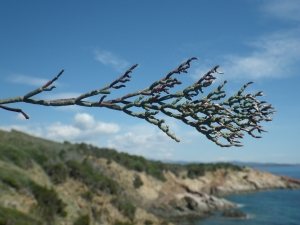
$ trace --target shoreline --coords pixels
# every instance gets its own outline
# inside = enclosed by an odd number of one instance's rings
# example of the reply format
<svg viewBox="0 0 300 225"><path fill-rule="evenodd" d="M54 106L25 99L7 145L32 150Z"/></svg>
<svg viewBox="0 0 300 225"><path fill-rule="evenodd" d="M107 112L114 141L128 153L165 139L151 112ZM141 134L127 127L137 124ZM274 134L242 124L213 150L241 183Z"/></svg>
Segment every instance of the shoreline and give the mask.
<svg viewBox="0 0 300 225"><path fill-rule="evenodd" d="M227 209L218 209L210 211L209 211L205 217L201 216L197 217L198 216L188 216L180 218L171 219L169 220L177 225L188 225L195 224L195 222L199 221L203 221L208 219L219 218L231 220L244 220L251 219L255 218L255 216L251 214L246 213L243 209L245 206L245 204L237 203L233 201L226 198L229 197L243 195L256 194L260 193L278 191L299 191L300 189L300 188L272 188L270 189L263 189L256 191L252 191L236 193L233 193L221 196L214 196L219 198L220 197L224 198L228 201L233 202L236 206L237 207L230 208L229 211L234 211L242 212L246 214L246 218L222 217L221 215L223 212L229 210Z"/></svg>
<svg viewBox="0 0 300 225"><path fill-rule="evenodd" d="M284 176L275 175L270 173L249 168L245 168L245 170L240 172L230 171L218 171L206 174L206 175L193 180L187 179L182 180L171 174L166 174L167 179L167 183L174 183L184 189L184 193L179 196L174 193L172 204L168 204L169 202L162 203L165 210L165 212L157 213L153 209L151 213L160 217L164 215L166 219L181 224L181 221L188 220L200 220L208 218L214 215L216 211L223 211L229 209L237 209L239 208L237 204L226 199L226 197L234 195L246 194L283 189L300 189L300 180ZM223 174L226 174L226 179L224 178ZM165 209L169 209L168 214ZM238 177L240 179L234 179Z"/></svg>
<svg viewBox="0 0 300 225"><path fill-rule="evenodd" d="M262 189L254 191L250 191L237 193L232 193L224 195L217 197L224 197L231 202L235 202L237 206L236 210L243 212L247 215L247 219L253 219L253 222L247 222L247 224L258 224L260 223L258 218L262 218L269 219L268 217L261 217L261 214L258 212L254 213L253 209L257 209L257 205L259 208L261 205L260 201L262 196L273 196L273 198L278 195L287 196L299 196L299 186L296 188L276 188ZM212 213L214 214L208 218L201 218L190 221L186 221L185 223L180 223L180 225L185 225L198 224L197 221L199 221L199 224L220 224L220 221L228 219L231 220L235 220L235 218L225 218L220 216L223 210L219 210ZM280 173L286 175L278 175L281 177L288 178L286 179L296 181L297 184L300 180L298 174L293 178L290 174ZM277 206L282 208L281 210L285 211L284 202L279 202ZM293 215L294 220L299 220L299 216ZM208 220L212 220L215 222L203 222L207 219ZM264 201L265 205L262 209L269 204ZM244 201L238 201L240 198L241 195L241 199L244 199ZM293 210L293 205L289 207ZM270 219L270 223L275 222ZM249 195L253 194L253 197L249 196ZM236 218L242 220L244 218ZM255 196L256 193L259 196ZM253 201L253 198L257 199ZM273 171L269 171L270 173ZM285 198L287 197L282 197ZM247 209L242 209L245 208Z"/></svg>

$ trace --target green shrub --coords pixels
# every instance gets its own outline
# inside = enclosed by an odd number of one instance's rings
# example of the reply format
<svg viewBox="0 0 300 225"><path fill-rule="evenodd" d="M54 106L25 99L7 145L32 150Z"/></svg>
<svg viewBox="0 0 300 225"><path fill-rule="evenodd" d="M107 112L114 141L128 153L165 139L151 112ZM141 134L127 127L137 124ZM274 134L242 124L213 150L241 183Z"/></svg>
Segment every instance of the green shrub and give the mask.
<svg viewBox="0 0 300 225"><path fill-rule="evenodd" d="M133 186L137 189L143 185L143 182L139 175L136 175L134 181L133 182Z"/></svg>
<svg viewBox="0 0 300 225"><path fill-rule="evenodd" d="M50 157L45 154L45 152L40 149L34 148L29 148L27 151L30 155L33 160L44 168L46 163ZM50 158L53 159L53 157Z"/></svg>
<svg viewBox="0 0 300 225"><path fill-rule="evenodd" d="M204 176L205 174L205 172L213 172L219 169L230 169L236 171L242 171L243 168L239 166L234 165L229 163L209 163L205 164L201 163L199 164L191 164L185 165L185 167L187 170L188 171L187 176L192 179L200 176Z"/></svg>
<svg viewBox="0 0 300 225"><path fill-rule="evenodd" d="M124 222L117 221L113 224L116 225L136 225L134 223Z"/></svg>
<svg viewBox="0 0 300 225"><path fill-rule="evenodd" d="M103 209L97 209L97 207L95 206L93 206L91 207L92 215L93 216L95 223L96 221L101 223L102 222L102 218L100 217L102 217ZM103 203L98 204L101 205L103 205Z"/></svg>
<svg viewBox="0 0 300 225"><path fill-rule="evenodd" d="M203 167L202 164L188 164L190 165L186 165L187 171L187 177L191 179L198 178L196 177L203 176L205 173L204 165Z"/></svg>
<svg viewBox="0 0 300 225"><path fill-rule="evenodd" d="M64 164L62 163L56 163L58 164L51 165L46 169L47 173L49 176L51 180L54 184L57 184L65 182L68 176L68 170Z"/></svg>
<svg viewBox="0 0 300 225"><path fill-rule="evenodd" d="M0 225L41 225L45 224L41 221L31 216L25 214L16 210L2 207L1 205L0 207Z"/></svg>
<svg viewBox="0 0 300 225"><path fill-rule="evenodd" d="M22 186L20 184L15 178L11 177L2 177L1 179L3 183L4 183L10 186L19 190Z"/></svg>
<svg viewBox="0 0 300 225"><path fill-rule="evenodd" d="M128 199L122 198L115 198L111 200L111 204L117 208L123 215L132 221L133 221L135 216L136 208Z"/></svg>
<svg viewBox="0 0 300 225"><path fill-rule="evenodd" d="M91 191L89 190L80 195L85 199L86 199L86 200L91 202L94 196L94 193Z"/></svg>
<svg viewBox="0 0 300 225"><path fill-rule="evenodd" d="M25 188L30 190L34 196L38 204L32 209L34 211L44 219L50 223L54 220L55 215L65 216L67 214L64 210L66 204L62 202L62 200L58 198L58 196L55 190L40 186L41 185L37 184L25 175L17 171L2 167L0 170L0 178L2 182L11 186L17 189Z"/></svg>
<svg viewBox="0 0 300 225"><path fill-rule="evenodd" d="M117 182L109 178L102 174L95 172L91 165L85 160L81 163L78 162L73 160L70 160L66 162L69 169L69 176L73 178L81 181L90 187L94 189L99 189L102 191L112 194L116 194L119 192L120 188Z"/></svg>
<svg viewBox="0 0 300 225"><path fill-rule="evenodd" d="M95 157L102 158L106 158L107 160L107 164L109 165L112 161L112 160L130 170L134 170L138 172L142 172L144 171L148 174L162 181L166 180L163 174L164 166L165 164L158 162L148 160L141 156L134 155L130 155L127 153L122 152L120 153L113 149L102 148L98 148L93 146L89 146L89 149L85 151L85 154L91 155ZM80 145L77 145L77 151L83 151L81 150L80 149Z"/></svg>
<svg viewBox="0 0 300 225"><path fill-rule="evenodd" d="M65 140L63 143L65 145L72 145L70 142Z"/></svg>
<svg viewBox="0 0 300 225"><path fill-rule="evenodd" d="M25 152L20 149L10 145L6 144L0 144L0 159L4 160L5 161L11 162L19 167L27 169L28 168L32 167L33 164L32 163L30 156Z"/></svg>
<svg viewBox="0 0 300 225"><path fill-rule="evenodd" d="M90 218L88 214L84 215L82 215L76 219L76 221L72 224L75 225L89 225L90 223Z"/></svg>
<svg viewBox="0 0 300 225"><path fill-rule="evenodd" d="M33 182L31 182L30 187L31 185L31 190L34 196L37 201L37 205L36 207L32 209L37 214L50 223L52 223L54 220L55 215L58 215L64 217L66 216L66 212L64 210L66 206L66 204L60 199L59 199L57 194L55 190L53 189L49 189L45 187L39 185Z"/></svg>
<svg viewBox="0 0 300 225"><path fill-rule="evenodd" d="M158 179L158 180L165 181L166 181L166 179L163 174L164 169L165 171L164 164L160 162L155 162L149 161L146 168L146 173Z"/></svg>
<svg viewBox="0 0 300 225"><path fill-rule="evenodd" d="M154 223L150 220L147 220L143 223L146 225L152 225Z"/></svg>
<svg viewBox="0 0 300 225"><path fill-rule="evenodd" d="M30 183L30 179L26 176L23 174L15 170L10 169L6 167L0 167L0 180L5 184L12 187L17 189L18 190L22 188L28 188Z"/></svg>
<svg viewBox="0 0 300 225"><path fill-rule="evenodd" d="M107 163L105 164L109 165L113 162L112 161L109 157L109 159L107 159Z"/></svg>
<svg viewBox="0 0 300 225"><path fill-rule="evenodd" d="M67 154L66 149L65 151L64 149L60 151L58 155L61 160L65 160L66 152Z"/></svg>

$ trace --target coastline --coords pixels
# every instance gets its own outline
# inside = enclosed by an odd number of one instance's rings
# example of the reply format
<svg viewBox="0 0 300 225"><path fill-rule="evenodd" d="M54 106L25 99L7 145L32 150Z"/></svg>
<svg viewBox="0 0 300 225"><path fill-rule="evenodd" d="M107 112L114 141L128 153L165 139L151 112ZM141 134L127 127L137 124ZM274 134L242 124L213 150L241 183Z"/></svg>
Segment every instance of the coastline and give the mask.
<svg viewBox="0 0 300 225"><path fill-rule="evenodd" d="M164 175L168 181L162 183L152 179L145 174L141 173L140 175L143 181L144 185L134 192L132 196L138 206L151 213L161 218L167 219L175 223L179 223L189 219L201 219L209 217L213 215L215 211L231 209L237 209L238 205L223 198L225 196L240 194L251 193L268 190L279 189L296 189L300 188L300 180L290 178L283 176L275 175L268 172L263 172L245 167L243 171L223 170L218 170L214 172L206 172L205 176L198 177L194 179L186 178L184 173L177 176L170 172L165 172ZM138 199L143 199L144 203L140 203ZM117 172L120 174L122 169Z"/></svg>
<svg viewBox="0 0 300 225"><path fill-rule="evenodd" d="M300 198L300 189L292 189L266 189L258 191L227 195L224 197L229 201L237 203L238 207L237 210L241 211L247 215L247 219L241 219L240 223L244 225L269 224L298 224L300 220L300 216L297 210L300 208L300 202L295 200ZM184 224L187 225L231 225L238 219L227 218L221 217L222 211L217 211L214 215L209 218L190 221ZM281 167L272 166L268 167L257 168L269 172L276 175L287 177L298 180L300 179L300 167L289 167L291 166Z"/></svg>

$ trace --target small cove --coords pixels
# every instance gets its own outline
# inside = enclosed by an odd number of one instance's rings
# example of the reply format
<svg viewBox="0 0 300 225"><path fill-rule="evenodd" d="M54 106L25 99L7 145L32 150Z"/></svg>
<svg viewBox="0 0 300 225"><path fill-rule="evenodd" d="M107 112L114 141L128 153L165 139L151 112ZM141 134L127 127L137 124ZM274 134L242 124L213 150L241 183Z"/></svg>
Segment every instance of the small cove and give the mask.
<svg viewBox="0 0 300 225"><path fill-rule="evenodd" d="M229 219L220 217L221 212L216 212L215 215L207 219L187 222L190 225L233 225L237 224L242 225L300 225L300 190L294 190L286 189L284 190L271 190L254 193L233 195L224 197L228 200L238 204L240 206L239 210L240 210L248 215L247 219ZM261 167L254 167L261 171L267 171L276 174L278 174L300 179L300 166L265 166Z"/></svg>

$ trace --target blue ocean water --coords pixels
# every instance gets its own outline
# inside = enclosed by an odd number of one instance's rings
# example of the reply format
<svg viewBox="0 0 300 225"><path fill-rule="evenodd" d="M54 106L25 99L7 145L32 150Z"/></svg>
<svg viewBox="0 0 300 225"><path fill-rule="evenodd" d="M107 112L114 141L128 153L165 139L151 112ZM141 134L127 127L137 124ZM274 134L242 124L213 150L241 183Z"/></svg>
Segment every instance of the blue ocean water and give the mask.
<svg viewBox="0 0 300 225"><path fill-rule="evenodd" d="M219 217L221 212L217 212L214 216L207 219L191 222L191 225L300 225L300 189L295 190L280 190L262 191L257 193L233 195L225 197L228 200L236 203L241 206L239 210L247 214L249 218L245 219L232 219ZM300 179L300 166L281 166L271 167L267 167L257 167L255 168L261 171L268 171L272 173L284 175L295 178Z"/></svg>

